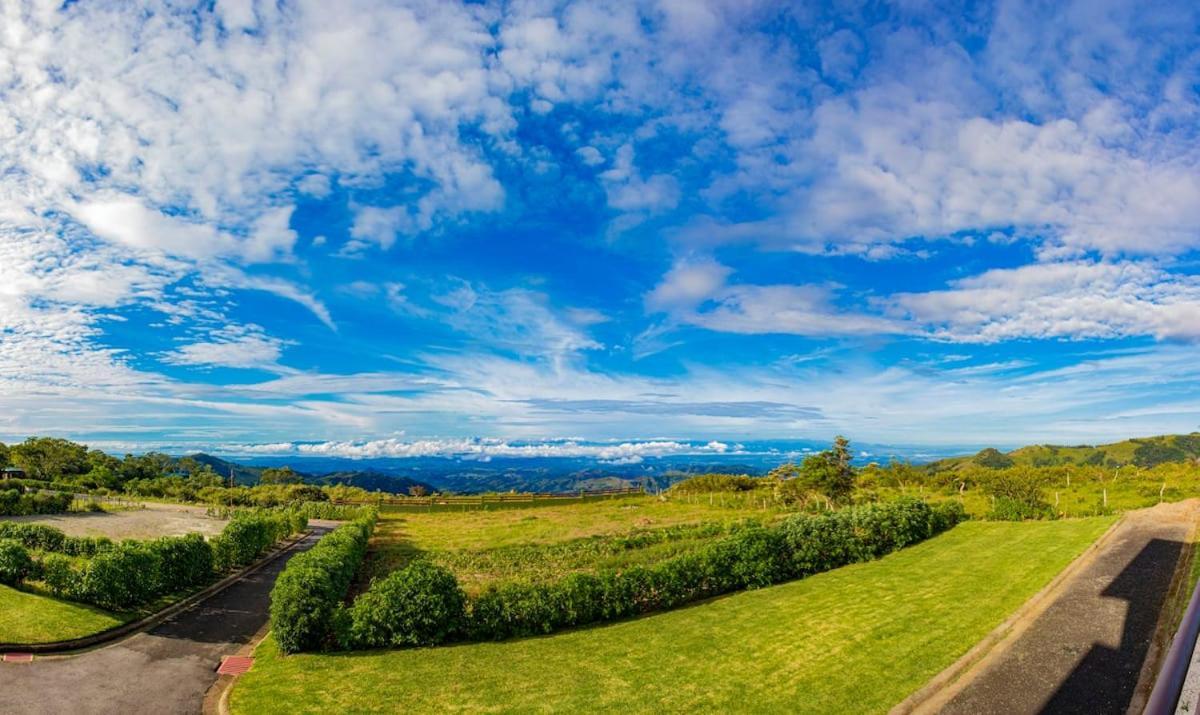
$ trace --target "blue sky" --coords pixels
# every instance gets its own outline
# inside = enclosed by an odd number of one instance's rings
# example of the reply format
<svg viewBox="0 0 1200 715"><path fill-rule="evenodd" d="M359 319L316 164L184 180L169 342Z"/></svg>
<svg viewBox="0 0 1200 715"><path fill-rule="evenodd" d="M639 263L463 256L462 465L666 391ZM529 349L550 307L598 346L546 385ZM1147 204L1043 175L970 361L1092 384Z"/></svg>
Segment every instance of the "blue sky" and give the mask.
<svg viewBox="0 0 1200 715"><path fill-rule="evenodd" d="M902 445L1076 443L1200 429L1200 141L1200 10L1186 2L971 3L583 2L218 2L199 3L13 2L0 14L0 440L50 432L117 448L177 445L328 454L443 454L472 445L544 444L568 452L580 443L849 437Z"/></svg>

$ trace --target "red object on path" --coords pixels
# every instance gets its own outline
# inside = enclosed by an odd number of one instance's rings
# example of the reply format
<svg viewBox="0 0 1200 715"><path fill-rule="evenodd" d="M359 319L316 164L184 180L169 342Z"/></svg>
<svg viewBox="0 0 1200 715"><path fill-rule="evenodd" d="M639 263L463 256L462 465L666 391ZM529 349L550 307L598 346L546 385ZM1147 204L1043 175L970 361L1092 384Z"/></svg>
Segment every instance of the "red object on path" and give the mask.
<svg viewBox="0 0 1200 715"><path fill-rule="evenodd" d="M254 657L236 656L227 656L222 659L221 664L217 670L217 674L228 675L239 675L248 671L251 667L254 661Z"/></svg>
<svg viewBox="0 0 1200 715"><path fill-rule="evenodd" d="M30 653L5 653L3 656L3 661L6 662L27 663L33 661L33 655Z"/></svg>

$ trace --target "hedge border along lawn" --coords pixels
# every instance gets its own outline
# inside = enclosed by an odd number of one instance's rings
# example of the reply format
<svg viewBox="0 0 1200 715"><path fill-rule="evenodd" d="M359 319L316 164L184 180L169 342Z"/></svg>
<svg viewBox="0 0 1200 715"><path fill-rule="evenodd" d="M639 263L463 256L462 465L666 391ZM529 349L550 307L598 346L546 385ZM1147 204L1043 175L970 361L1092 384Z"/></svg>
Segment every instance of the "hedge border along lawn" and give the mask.
<svg viewBox="0 0 1200 715"><path fill-rule="evenodd" d="M323 646L335 630L335 620L339 615L339 608L363 562L378 515L377 510L371 510L364 516L338 527L323 537L310 549L293 557L277 579L270 595L270 621L273 632L285 649L291 652L317 649Z"/></svg>
<svg viewBox="0 0 1200 715"><path fill-rule="evenodd" d="M564 628L603 622L679 607L688 603L736 591L764 587L878 557L929 538L957 524L966 517L958 501L934 505L912 498L881 504L868 504L815 515L797 514L772 527L747 527L696 550L648 566L574 574L550 583L509 583L491 587L468 602L450 570L418 562L378 580L349 607L347 617L336 619L338 645L345 649L434 644L464 636L473 640L491 640L550 633ZM279 642L285 653L314 648L311 643L282 638ZM400 600L426 603L428 612L417 619Z"/></svg>
<svg viewBox="0 0 1200 715"><path fill-rule="evenodd" d="M308 518L296 511L280 510L241 514L232 519L219 536L208 542L198 534L141 541L127 540L115 544L111 541L67 537L59 530L45 525L2 523L0 530L0 542L0 583L18 587L24 580L39 581L54 596L115 611L129 611L149 606L170 596L189 592L214 580L217 575L251 563L281 539L306 527Z"/></svg>
<svg viewBox="0 0 1200 715"><path fill-rule="evenodd" d="M882 713L912 693L960 656L1049 581L1112 524L1112 516L1047 522L966 522L937 537L870 562L856 564L775 587L745 592L649 617L537 638L407 650L282 656L272 638L258 648L255 667L236 682L231 707L236 715L278 712L281 703L288 703L288 713L391 712L401 706L408 712L833 712Z"/></svg>
<svg viewBox="0 0 1200 715"><path fill-rule="evenodd" d="M94 608L64 601L42 595L20 591L6 586L0 586L0 643L45 643L82 637L103 631L125 623L132 616L124 614L113 614Z"/></svg>

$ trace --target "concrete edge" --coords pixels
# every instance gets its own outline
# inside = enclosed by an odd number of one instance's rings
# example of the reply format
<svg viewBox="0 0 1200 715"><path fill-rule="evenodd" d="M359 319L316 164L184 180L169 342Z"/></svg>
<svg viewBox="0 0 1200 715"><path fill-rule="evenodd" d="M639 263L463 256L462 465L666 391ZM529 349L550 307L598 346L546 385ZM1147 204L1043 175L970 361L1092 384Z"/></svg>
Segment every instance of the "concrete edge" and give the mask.
<svg viewBox="0 0 1200 715"><path fill-rule="evenodd" d="M202 715L231 715L229 700L233 685L237 682L238 676L228 675L220 675L205 693L202 705ZM241 646L234 654L240 656L252 656L254 652L270 632L270 623L268 622L246 643Z"/></svg>
<svg viewBox="0 0 1200 715"><path fill-rule="evenodd" d="M1047 608L1062 585L1092 562L1102 546L1106 544L1127 519L1123 512L1117 520L1047 584L962 656L905 699L890 709L887 715L904 715L935 712L955 695L970 679L964 677L979 669L989 657L1000 652L1033 622L1034 618Z"/></svg>
<svg viewBox="0 0 1200 715"><path fill-rule="evenodd" d="M145 617L92 635L70 640L36 644L10 644L0 643L0 652L20 652L38 654L70 655L87 651L100 646L109 645L149 629L215 595L228 588L247 576L259 570L293 549L313 532L306 530L290 541L278 547L256 562L189 596Z"/></svg>

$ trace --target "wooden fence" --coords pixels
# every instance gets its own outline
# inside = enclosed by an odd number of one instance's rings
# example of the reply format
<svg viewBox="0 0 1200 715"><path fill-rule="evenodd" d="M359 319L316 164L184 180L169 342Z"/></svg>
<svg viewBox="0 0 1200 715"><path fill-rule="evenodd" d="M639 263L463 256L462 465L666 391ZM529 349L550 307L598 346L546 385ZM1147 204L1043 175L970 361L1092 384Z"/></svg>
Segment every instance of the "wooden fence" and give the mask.
<svg viewBox="0 0 1200 715"><path fill-rule="evenodd" d="M435 495L416 497L382 496L359 500L339 500L334 503L353 505L376 505L382 507L407 508L432 508L438 506L472 508L485 508L492 505L501 506L511 506L578 502L646 493L643 487L622 488L561 493L512 493L465 495Z"/></svg>

